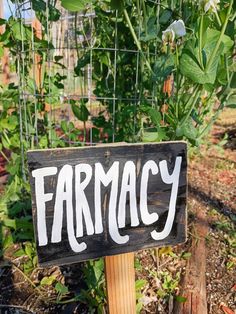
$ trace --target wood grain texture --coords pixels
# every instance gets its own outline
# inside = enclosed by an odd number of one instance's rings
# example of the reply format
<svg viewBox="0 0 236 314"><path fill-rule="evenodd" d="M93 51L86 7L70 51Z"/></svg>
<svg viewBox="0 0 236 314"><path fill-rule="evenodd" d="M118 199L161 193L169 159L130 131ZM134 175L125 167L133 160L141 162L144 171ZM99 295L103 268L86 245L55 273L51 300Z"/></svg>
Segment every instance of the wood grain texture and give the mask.
<svg viewBox="0 0 236 314"><path fill-rule="evenodd" d="M134 253L126 253L128 254L123 254L111 256L105 258L105 264L106 284L108 303L109 310L109 314L135 314L136 312L135 282L134 256Z"/></svg>
<svg viewBox="0 0 236 314"><path fill-rule="evenodd" d="M32 196L32 203L33 217L39 264L44 266L49 265L61 265L101 257L136 251L145 248L174 245L185 242L186 240L186 197L187 151L185 142L164 142L166 143L145 144L107 145L92 147L58 149L38 150L28 152L28 163L29 167ZM121 188L123 168L127 160L133 161L136 166L136 190L137 202L139 205L140 195L140 187L142 167L149 160L154 160L158 166L160 161L166 160L168 164L168 172L172 173L177 155L181 156L182 160L176 206L174 221L170 234L165 239L156 241L151 236L151 232L154 230L161 233L165 225L168 215L172 184L165 184L162 180L160 174L149 176L148 184L147 203L149 212L158 214L159 218L156 222L150 225L144 225L141 219L140 208L138 208L138 216L140 223L137 227L131 227L131 223L129 197L127 197L126 208L126 219L124 228L119 229L120 235L129 235L129 240L127 244L119 245L113 241L108 232L108 207L111 185L101 187L102 213L102 217L104 232L99 234L87 235L84 228L84 237L76 239L80 242L84 241L87 245L87 249L80 253L76 253L71 250L68 239L65 210L64 211L62 233L62 242L52 244L50 240L47 245L41 246L38 245L38 235L36 199L35 190L35 180L32 176L33 170L45 167L58 167L57 175L45 177L45 193L53 193L53 199L46 203L46 219L48 239L51 239L52 226L54 213L55 197L58 175L61 169L65 164L70 165L74 168L78 163L85 163L91 165L94 171L95 163L102 163L105 173L109 170L114 161L119 161L120 168L118 186L118 196ZM94 190L94 175L85 190L93 222L95 217ZM73 204L75 208L75 198L73 192Z"/></svg>
<svg viewBox="0 0 236 314"><path fill-rule="evenodd" d="M192 245L190 249L191 257L188 262L183 280L182 281L180 294L188 299L183 303L176 302L174 310L174 314L207 314L206 287L206 250L205 239L207 235L208 231L208 225L205 210L204 212L201 207L195 211L196 219L194 225L194 235Z"/></svg>

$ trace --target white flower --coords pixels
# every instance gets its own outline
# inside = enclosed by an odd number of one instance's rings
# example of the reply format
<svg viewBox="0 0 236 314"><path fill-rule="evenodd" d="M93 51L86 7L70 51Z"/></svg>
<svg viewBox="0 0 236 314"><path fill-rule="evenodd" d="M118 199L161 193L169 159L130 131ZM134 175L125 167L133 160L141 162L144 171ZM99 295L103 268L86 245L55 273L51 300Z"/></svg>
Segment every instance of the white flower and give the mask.
<svg viewBox="0 0 236 314"><path fill-rule="evenodd" d="M168 28L169 29L173 30L176 36L181 37L181 36L185 36L186 34L186 30L185 25L183 21L183 20L179 19L181 20L177 20L172 23ZM217 1L219 0L215 0Z"/></svg>
<svg viewBox="0 0 236 314"><path fill-rule="evenodd" d="M175 38L175 34L173 30L169 29L166 29L166 30L162 32L162 41L164 42L168 42L172 43L173 42Z"/></svg>
<svg viewBox="0 0 236 314"><path fill-rule="evenodd" d="M218 5L220 2L220 0L207 0L209 1L204 1L204 9L205 13L209 11L210 10L211 10L215 13L216 13L218 9Z"/></svg>
<svg viewBox="0 0 236 314"><path fill-rule="evenodd" d="M177 20L173 22L166 30L162 32L162 40L166 42L173 42L175 38L175 36L180 37L186 35L186 30L185 25L183 21L184 20Z"/></svg>

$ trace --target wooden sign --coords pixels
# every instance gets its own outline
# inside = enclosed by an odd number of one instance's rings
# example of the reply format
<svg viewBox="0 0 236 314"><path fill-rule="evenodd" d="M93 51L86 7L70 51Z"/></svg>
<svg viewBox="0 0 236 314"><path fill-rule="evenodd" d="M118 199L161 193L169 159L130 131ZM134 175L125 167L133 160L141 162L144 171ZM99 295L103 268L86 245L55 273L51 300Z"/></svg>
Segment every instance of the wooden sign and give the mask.
<svg viewBox="0 0 236 314"><path fill-rule="evenodd" d="M186 175L187 169L186 142L167 142L154 144L127 144L120 146L115 144L91 147L41 150L28 151L28 161L32 194L32 200L33 216L39 263L41 265L60 265L105 256L135 251L140 249L161 246L167 246L184 242L186 238Z"/></svg>

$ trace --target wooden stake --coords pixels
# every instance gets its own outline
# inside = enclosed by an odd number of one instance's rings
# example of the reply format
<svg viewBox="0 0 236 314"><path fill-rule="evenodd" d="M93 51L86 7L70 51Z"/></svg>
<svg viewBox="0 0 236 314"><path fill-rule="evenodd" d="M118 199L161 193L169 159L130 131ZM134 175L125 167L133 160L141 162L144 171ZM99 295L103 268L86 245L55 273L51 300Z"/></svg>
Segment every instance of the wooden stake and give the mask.
<svg viewBox="0 0 236 314"><path fill-rule="evenodd" d="M8 85L10 80L10 75L9 58L9 50L8 48L4 48L3 57L1 58L2 64L2 72L3 70L2 83L4 85ZM4 18L4 9L3 2L4 1L0 0L0 18ZM0 26L0 34L3 34L5 31L5 25L1 25L3 26Z"/></svg>
<svg viewBox="0 0 236 314"><path fill-rule="evenodd" d="M136 312L135 284L134 256L134 253L129 253L125 254L117 255L113 256L105 257L105 268L106 276L107 294L108 300L109 314L135 314Z"/></svg>
<svg viewBox="0 0 236 314"><path fill-rule="evenodd" d="M186 272L182 282L181 287L180 295L187 298L186 302L180 303L176 301L175 307L173 313L176 314L207 314L206 283L206 251L205 238L208 232L208 225L206 216L206 212L200 204L197 202L193 209L196 216L194 224L194 229L196 238L193 238L192 242L192 246L190 250L191 256L189 260L186 268Z"/></svg>
<svg viewBox="0 0 236 314"><path fill-rule="evenodd" d="M35 81L36 85L39 90L41 89L42 77L42 69L41 60L41 56L37 54L35 54L34 59L34 67L35 74L34 72L35 77ZM34 28L35 32L35 36L40 39L42 39L42 28L41 24L37 18L34 18L32 21L32 27Z"/></svg>

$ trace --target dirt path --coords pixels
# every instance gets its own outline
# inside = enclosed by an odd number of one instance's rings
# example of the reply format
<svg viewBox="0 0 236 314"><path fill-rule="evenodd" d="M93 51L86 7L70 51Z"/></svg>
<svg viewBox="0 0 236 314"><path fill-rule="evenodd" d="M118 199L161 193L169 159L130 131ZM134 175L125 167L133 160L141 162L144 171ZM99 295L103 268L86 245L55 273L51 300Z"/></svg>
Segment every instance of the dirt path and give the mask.
<svg viewBox="0 0 236 314"><path fill-rule="evenodd" d="M190 196L189 200L190 208L190 215L196 216L196 203L200 212L206 212L206 218L208 225L208 232L205 238L206 248L206 280L207 314L220 314L220 313L233 314L236 312L236 230L235 226L236 220L236 141L235 123L236 119L234 111L234 116L226 111L213 130L211 140L211 146L203 145L200 149L200 154L192 156L189 168L189 186ZM190 229L194 230L194 222Z"/></svg>

